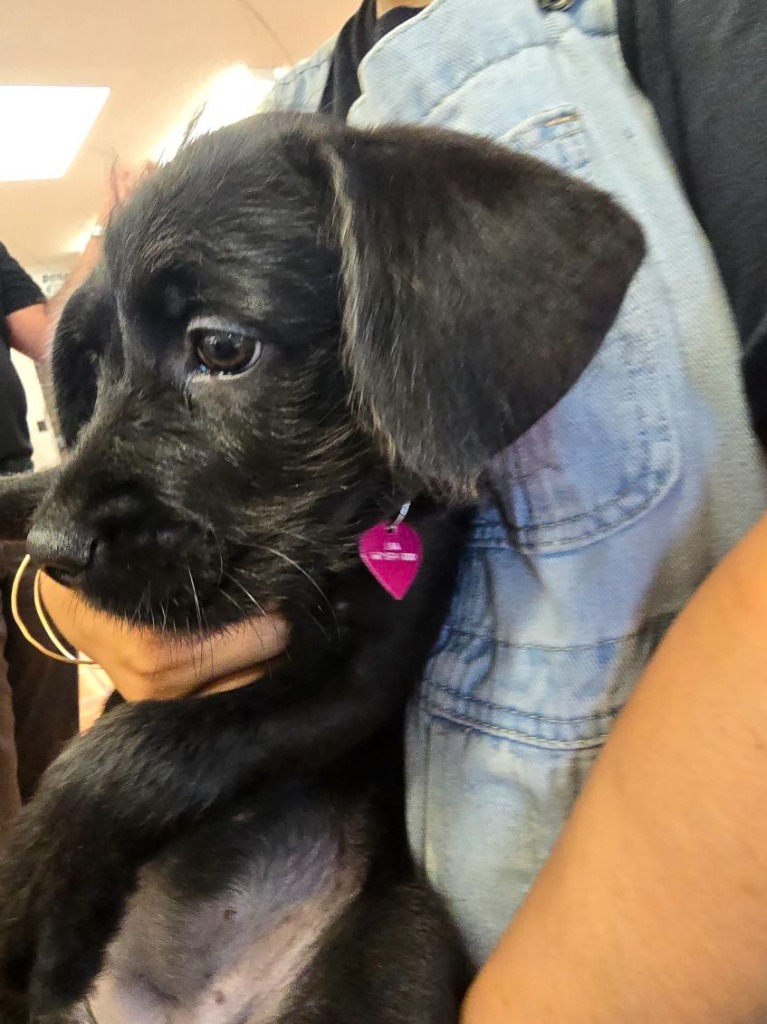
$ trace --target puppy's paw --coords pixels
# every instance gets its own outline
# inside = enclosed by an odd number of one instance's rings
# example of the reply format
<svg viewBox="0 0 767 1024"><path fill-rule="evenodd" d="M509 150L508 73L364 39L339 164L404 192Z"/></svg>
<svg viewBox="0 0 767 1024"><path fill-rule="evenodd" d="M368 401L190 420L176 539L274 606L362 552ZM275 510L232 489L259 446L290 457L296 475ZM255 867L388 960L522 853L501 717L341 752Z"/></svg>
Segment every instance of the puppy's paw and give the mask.
<svg viewBox="0 0 767 1024"><path fill-rule="evenodd" d="M36 1024L54 1024L68 1020L66 1012L88 992L101 969L106 939L88 931L99 919L99 908L94 905L94 899L62 907L62 913L54 913L47 920L38 944L29 982L29 996L30 1018Z"/></svg>
<svg viewBox="0 0 767 1024"><path fill-rule="evenodd" d="M0 1024L70 1024L68 1011L88 993L101 971L108 945L119 926L124 900L123 895L85 890L81 880L70 885L41 885L37 890L38 903L13 909L14 918L6 917L0 933ZM38 908L48 905L48 909L42 918Z"/></svg>
<svg viewBox="0 0 767 1024"><path fill-rule="evenodd" d="M99 888L88 889L89 865L85 861L77 879L70 870L55 878L49 871L37 872L34 899L22 903L9 899L3 909L3 921L0 930L0 989L8 994L5 999L0 992L0 1023L9 1024L27 1020L23 1015L24 1001L28 1001L30 1022L65 1019L64 1012L87 993L100 972L107 946L118 928L125 899L124 893L114 892L108 884L102 889L98 880L90 878Z"/></svg>
<svg viewBox="0 0 767 1024"><path fill-rule="evenodd" d="M223 735L226 752L251 747L233 742L231 700L204 701L145 702L117 709L70 746L46 774L34 801L21 812L0 864L0 988L33 996L35 1013L43 1019L82 999L100 972L108 944L116 934L141 866L173 838L180 826L198 819L225 792L232 791L244 767L234 758L227 761L215 739ZM249 719L240 726L248 734ZM230 724L222 731L219 720Z"/></svg>
<svg viewBox="0 0 767 1024"><path fill-rule="evenodd" d="M104 840L110 833L110 825L83 794L61 785L54 800L43 795L22 811L0 865L0 990L10 993L10 999L29 997L31 1021L52 1019L85 994L99 972L105 949L119 925L122 910L136 872L134 847L125 842L124 853L110 850ZM0 1024L7 1024L3 1014Z"/></svg>

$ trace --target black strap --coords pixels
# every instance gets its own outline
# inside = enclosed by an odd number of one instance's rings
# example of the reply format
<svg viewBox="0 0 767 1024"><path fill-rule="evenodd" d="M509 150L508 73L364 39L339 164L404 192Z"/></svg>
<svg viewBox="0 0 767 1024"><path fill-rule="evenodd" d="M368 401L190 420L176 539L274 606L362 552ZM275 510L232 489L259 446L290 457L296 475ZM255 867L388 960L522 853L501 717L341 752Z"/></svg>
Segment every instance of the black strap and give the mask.
<svg viewBox="0 0 767 1024"><path fill-rule="evenodd" d="M617 18L619 38L625 63L636 84L641 88L641 71L639 61L639 54L637 30L637 23L636 0L617 0Z"/></svg>
<svg viewBox="0 0 767 1024"><path fill-rule="evenodd" d="M322 113L331 114L345 121L351 108L361 94L358 72L361 62L374 45L394 28L420 13L417 8L399 7L389 12L378 20L376 14L376 0L365 0L354 16L345 24L338 37L332 58L329 72L319 109Z"/></svg>

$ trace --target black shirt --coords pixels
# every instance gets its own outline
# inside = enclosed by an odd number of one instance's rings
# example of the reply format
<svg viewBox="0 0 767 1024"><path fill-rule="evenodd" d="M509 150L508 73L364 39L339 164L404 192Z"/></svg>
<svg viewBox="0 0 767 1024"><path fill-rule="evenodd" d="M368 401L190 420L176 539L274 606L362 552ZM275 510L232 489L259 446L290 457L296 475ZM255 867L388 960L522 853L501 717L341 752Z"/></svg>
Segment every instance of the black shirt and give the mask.
<svg viewBox="0 0 767 1024"><path fill-rule="evenodd" d="M619 28L626 61L638 84L651 100L692 206L714 249L745 348L745 379L755 427L762 440L767 443L767 131L764 124L767 105L767 2L760 0L618 0Z"/></svg>
<svg viewBox="0 0 767 1024"><path fill-rule="evenodd" d="M355 15L346 23L338 37L332 58L328 79L324 90L320 108L321 113L331 114L345 120L352 106L361 94L358 72L360 63L373 46L394 28L421 12L418 8L400 7L388 12L379 20L376 16L376 0L365 0Z"/></svg>
<svg viewBox="0 0 767 1024"><path fill-rule="evenodd" d="M0 473L9 461L28 459L33 453L26 421L26 398L22 384L11 361L10 352L10 337L6 317L18 311L45 301L41 291L32 279L10 255L5 247L0 242Z"/></svg>
<svg viewBox="0 0 767 1024"><path fill-rule="evenodd" d="M619 38L630 73L654 105L664 137L687 191L688 199L710 240L724 279L745 348L745 379L756 431L767 444L767 191L767 131L763 123L767 103L767 0L617 0ZM359 10L344 27L337 40L320 110L345 119L360 93L358 68L366 53L391 30L421 12L416 8L396 7L377 22L375 0L365 0Z"/></svg>

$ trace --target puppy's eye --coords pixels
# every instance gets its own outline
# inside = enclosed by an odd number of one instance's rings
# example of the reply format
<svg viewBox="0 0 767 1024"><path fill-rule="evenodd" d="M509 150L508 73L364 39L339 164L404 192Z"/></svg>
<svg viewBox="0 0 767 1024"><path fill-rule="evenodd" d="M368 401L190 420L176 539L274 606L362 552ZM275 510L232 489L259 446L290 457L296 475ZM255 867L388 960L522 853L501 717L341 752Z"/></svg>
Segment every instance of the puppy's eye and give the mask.
<svg viewBox="0 0 767 1024"><path fill-rule="evenodd" d="M260 353L261 343L252 336L218 330L205 332L196 332L198 336L194 340L195 352L201 364L211 373L234 374L242 372L254 364Z"/></svg>
<svg viewBox="0 0 767 1024"><path fill-rule="evenodd" d="M209 322L194 322L187 328L187 338L191 353L197 372L215 375L232 375L242 373L255 364L261 353L262 345L258 338L236 326L221 322L207 321Z"/></svg>

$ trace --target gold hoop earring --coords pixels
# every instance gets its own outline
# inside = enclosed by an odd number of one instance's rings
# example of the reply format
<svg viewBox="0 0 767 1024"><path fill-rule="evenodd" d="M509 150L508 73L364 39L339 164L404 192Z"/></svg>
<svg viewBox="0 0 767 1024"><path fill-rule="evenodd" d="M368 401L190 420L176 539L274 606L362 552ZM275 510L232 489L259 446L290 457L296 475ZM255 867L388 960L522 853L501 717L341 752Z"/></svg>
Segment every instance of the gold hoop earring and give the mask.
<svg viewBox="0 0 767 1024"><path fill-rule="evenodd" d="M89 659L81 659L71 654L56 635L43 605L40 588L40 579L43 571L38 569L35 575L33 590L35 609L43 629L58 651L51 651L38 641L30 632L22 620L18 604L18 598L21 581L31 562L31 555L26 555L20 565L14 578L11 593L11 612L15 622L26 641L46 656L56 661L77 665L91 666L97 663Z"/></svg>

